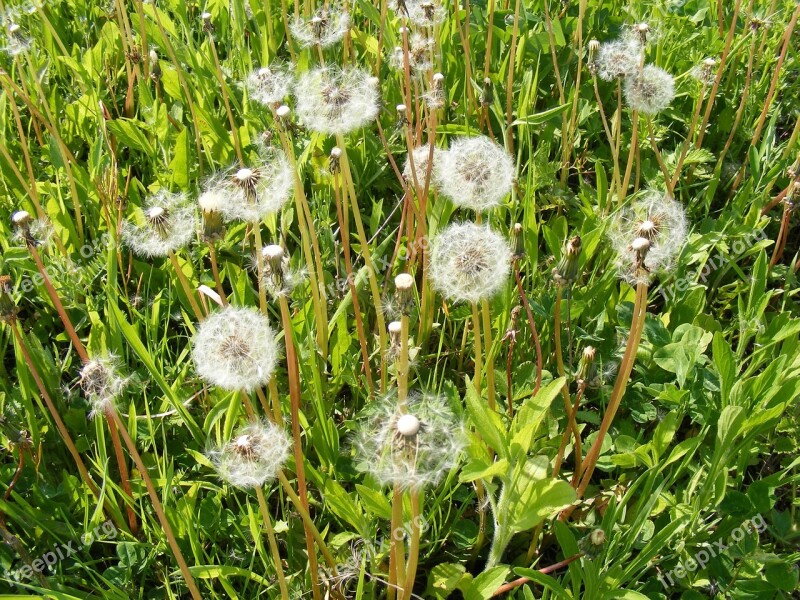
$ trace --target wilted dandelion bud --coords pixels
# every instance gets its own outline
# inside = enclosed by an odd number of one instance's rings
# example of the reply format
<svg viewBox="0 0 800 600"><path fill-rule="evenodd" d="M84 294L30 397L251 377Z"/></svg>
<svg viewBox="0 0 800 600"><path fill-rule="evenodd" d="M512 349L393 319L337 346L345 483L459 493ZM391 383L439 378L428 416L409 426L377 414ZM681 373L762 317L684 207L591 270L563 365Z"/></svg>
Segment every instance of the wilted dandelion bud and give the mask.
<svg viewBox="0 0 800 600"><path fill-rule="evenodd" d="M329 171L332 173L338 173L340 168L340 162L342 154L342 150L338 146L331 149L329 160Z"/></svg>
<svg viewBox="0 0 800 600"><path fill-rule="evenodd" d="M7 27L7 31L8 45L3 48L3 51L10 56L13 57L17 56L27 51L31 48L32 44L31 40L25 35L21 27L18 23L11 21Z"/></svg>
<svg viewBox="0 0 800 600"><path fill-rule="evenodd" d="M378 88L369 73L357 67L349 67L344 69L332 68L319 68L310 70L301 76L295 89L297 101L296 109L301 119L310 130L333 135L344 134L359 128L374 120L378 113Z"/></svg>
<svg viewBox="0 0 800 600"><path fill-rule="evenodd" d="M492 104L494 97L492 82L490 78L486 77L483 81L483 86L480 101L483 106L488 106Z"/></svg>
<svg viewBox="0 0 800 600"><path fill-rule="evenodd" d="M361 421L356 446L359 470L370 472L382 485L396 485L403 489L418 489L438 483L459 461L464 442L461 423L449 407L444 397L412 392L402 409L395 394L388 395L370 405Z"/></svg>
<svg viewBox="0 0 800 600"><path fill-rule="evenodd" d="M523 234L524 229L521 223L515 223L512 230L511 246L513 250L513 259L518 260L525 256L525 250Z"/></svg>
<svg viewBox="0 0 800 600"><path fill-rule="evenodd" d="M625 36L614 41L601 44L595 61L597 76L606 81L612 81L618 78L630 76L638 72L642 58L644 49L640 40L634 36Z"/></svg>
<svg viewBox="0 0 800 600"><path fill-rule="evenodd" d="M253 308L238 308L230 306L213 314L200 324L194 337L192 353L198 375L210 383L225 390L250 392L267 384L270 380L278 359L278 346L266 316Z"/></svg>
<svg viewBox="0 0 800 600"><path fill-rule="evenodd" d="M343 10L333 10L322 8L316 12L312 18L307 20L297 19L291 24L290 29L293 37L302 47L319 46L324 48L341 41L349 30L351 22L349 14Z"/></svg>
<svg viewBox="0 0 800 600"><path fill-rule="evenodd" d="M229 484L241 488L261 487L268 481L276 477L288 458L291 444L291 440L284 430L267 420L250 424L238 430L232 439L222 447L208 453L220 477Z"/></svg>
<svg viewBox="0 0 800 600"><path fill-rule="evenodd" d="M294 184L294 172L289 162L282 153L276 152L248 167L239 168L231 172L225 172L212 178L206 186L206 192L220 193L226 200L220 204L220 212L226 221L240 220L252 223L258 222L267 216L278 212L290 197Z"/></svg>
<svg viewBox="0 0 800 600"><path fill-rule="evenodd" d="M282 102L291 92L294 81L294 76L285 65L275 64L268 67L263 67L255 70L249 74L245 81L245 86L252 99L266 106L271 107Z"/></svg>
<svg viewBox="0 0 800 600"><path fill-rule="evenodd" d="M273 244L265 246L262 250L262 254L264 261L264 267L263 280L265 288L271 296L275 298L287 296L299 282L302 278L300 273L290 269L289 260L281 246Z"/></svg>
<svg viewBox="0 0 800 600"><path fill-rule="evenodd" d="M207 241L211 241L219 239L223 236L225 229L222 214L222 208L225 204L227 199L223 191L219 189L211 189L201 194L198 199L198 204L201 211L203 226L203 238Z"/></svg>
<svg viewBox="0 0 800 600"><path fill-rule="evenodd" d="M647 115L653 115L665 109L672 101L675 95L674 80L670 74L659 67L652 65L646 65L641 73L629 76L625 81L624 90L626 101L631 108Z"/></svg>
<svg viewBox="0 0 800 600"><path fill-rule="evenodd" d="M0 275L0 322L9 322L13 321L17 313L17 308L13 296L12 278L8 275Z"/></svg>
<svg viewBox="0 0 800 600"><path fill-rule="evenodd" d="M114 409L118 398L128 383L128 380L120 376L118 369L117 361L111 356L98 359L94 359L85 364L80 372L80 386L92 406L89 416L93 417L99 414L105 414Z"/></svg>
<svg viewBox="0 0 800 600"><path fill-rule="evenodd" d="M201 14L201 19L203 23L203 31L206 33L214 33L214 26L211 20L212 16L210 12L205 12Z"/></svg>
<svg viewBox="0 0 800 600"><path fill-rule="evenodd" d="M794 163L791 164L787 169L787 173L788 177L792 179L796 179L800 178L800 153L798 153L798 156Z"/></svg>
<svg viewBox="0 0 800 600"><path fill-rule="evenodd" d="M387 326L387 330L389 334L389 347L387 353L387 360L391 362L395 360L399 357L401 349L401 339L402 323L399 321L391 321Z"/></svg>
<svg viewBox="0 0 800 600"><path fill-rule="evenodd" d="M444 79L444 75L441 73L435 73L432 78L432 88L422 96L428 108L432 110L437 110L443 107L445 102Z"/></svg>
<svg viewBox="0 0 800 600"><path fill-rule="evenodd" d="M687 232L687 223L684 211L680 204L668 195L653 191L637 199L623 209L614 217L608 234L617 253L616 264L620 275L630 283L648 282L655 271L669 268L684 242Z"/></svg>
<svg viewBox="0 0 800 600"><path fill-rule="evenodd" d="M581 238L577 235L567 241L562 255L557 266L553 270L554 283L559 286L570 286L578 279L578 263L582 246Z"/></svg>
<svg viewBox="0 0 800 600"><path fill-rule="evenodd" d="M640 41L643 45L647 43L647 37L651 30L649 24L643 22L635 25L634 30Z"/></svg>
<svg viewBox="0 0 800 600"><path fill-rule="evenodd" d="M428 275L433 287L449 300L475 302L492 297L505 285L509 271L512 251L505 237L486 226L469 223L454 223L438 234L433 240Z"/></svg>
<svg viewBox="0 0 800 600"><path fill-rule="evenodd" d="M585 383L594 380L597 375L596 372L596 349L592 346L586 346L583 351L580 358L576 375L577 381Z"/></svg>
<svg viewBox="0 0 800 600"><path fill-rule="evenodd" d="M450 199L455 205L480 212L496 207L512 190L515 173L514 160L503 147L485 136L460 137L452 142L448 151L443 152L435 164L435 179L438 191Z"/></svg>
<svg viewBox="0 0 800 600"><path fill-rule="evenodd" d="M23 240L27 246L36 245L34 237L31 232L31 224L33 220L32 216L26 210L19 210L12 214L11 220L17 231L18 236Z"/></svg>
<svg viewBox="0 0 800 600"><path fill-rule="evenodd" d="M122 240L135 254L147 258L164 256L187 245L191 241L196 229L196 216L194 207L187 200L184 193L171 193L163 189L152 196L148 197L142 210L143 216L142 223L125 220L122 229Z"/></svg>
<svg viewBox="0 0 800 600"><path fill-rule="evenodd" d="M395 277L395 283L396 297L398 308L402 314L407 315L410 313L414 302L414 279L409 273L401 273Z"/></svg>
<svg viewBox="0 0 800 600"><path fill-rule="evenodd" d="M160 66L158 54L154 49L149 52L150 62L150 75L151 79L157 83L160 79L162 75L162 71Z"/></svg>

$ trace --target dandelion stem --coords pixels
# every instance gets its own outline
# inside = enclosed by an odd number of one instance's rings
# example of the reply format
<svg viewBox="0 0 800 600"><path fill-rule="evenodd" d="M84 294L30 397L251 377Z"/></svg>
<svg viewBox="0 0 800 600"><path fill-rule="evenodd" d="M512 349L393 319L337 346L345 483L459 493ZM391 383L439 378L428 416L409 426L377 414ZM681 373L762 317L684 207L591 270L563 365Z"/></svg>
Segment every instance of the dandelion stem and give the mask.
<svg viewBox="0 0 800 600"><path fill-rule="evenodd" d="M221 280L217 260L216 248L214 242L209 241L207 245L209 249L209 257L216 288L221 300L223 306L228 306L228 301Z"/></svg>
<svg viewBox="0 0 800 600"><path fill-rule="evenodd" d="M416 489L412 489L409 494L411 503L411 535L405 577L403 584L403 596L404 600L410 600L412 597L419 556L421 527L421 514L420 499L421 491Z"/></svg>
<svg viewBox="0 0 800 600"><path fill-rule="evenodd" d="M491 410L496 410L495 385L495 378L494 365L495 357L493 349L492 328L489 305L488 299L484 299L481 304L483 324L484 347L486 358L485 362L486 368L487 392L488 405Z"/></svg>
<svg viewBox="0 0 800 600"><path fill-rule="evenodd" d="M561 306L564 287L559 285L557 291L554 313L554 336L556 360L559 377L566 378L566 374L563 359L561 332ZM564 401L565 411L567 418L567 422L566 431L571 431L575 440L575 451L577 457L581 452L581 441L580 432L574 420L572 412L572 404L569 391L569 382L567 380L560 390ZM560 451L557 456L554 471L554 477L560 471L561 461ZM579 468L578 461L576 461L576 469Z"/></svg>
<svg viewBox="0 0 800 600"><path fill-rule="evenodd" d="M671 197L673 193L672 182L672 177L669 173L663 160L662 156L655 139L651 118L647 115L646 122L650 144L663 175L668 193Z"/></svg>
<svg viewBox="0 0 800 600"><path fill-rule="evenodd" d="M279 299L286 351L287 366L291 408L291 424L293 439L293 447L298 490L300 497L300 501L307 513L308 509L307 489L304 462L304 457L301 440L300 417L301 392L299 366L293 335L290 312L287 298L282 295ZM312 540L313 534L304 519L305 538L308 554L310 574L313 588L317 589L319 585L317 559Z"/></svg>
<svg viewBox="0 0 800 600"><path fill-rule="evenodd" d="M108 425L114 451L120 473L121 484L124 492L132 503L133 497L127 464L124 455L120 439L120 435L113 418L105 409L104 414ZM138 531L138 526L135 512L126 498L125 504L131 532L135 537Z"/></svg>
<svg viewBox="0 0 800 600"><path fill-rule="evenodd" d="M577 497L581 498L589 483L599 457L604 439L611 425L624 395L633 366L644 326L647 304L648 283L640 281L637 286L629 338L616 381L598 433L590 450L587 454L582 464L582 476L580 484L577 490ZM574 510L574 506L567 510L567 515Z"/></svg>
<svg viewBox="0 0 800 600"><path fill-rule="evenodd" d="M259 302L259 308L263 314L267 315L267 308L266 291L264 285L264 258L262 249L261 222L259 221L252 224L254 239L254 243L256 255L257 273L257 282Z"/></svg>
<svg viewBox="0 0 800 600"><path fill-rule="evenodd" d="M85 363L89 361L89 357L87 352L68 316L60 299L54 287L46 269L36 248L33 244L27 244L28 249L35 263L50 298L54 305L70 339L82 362Z"/></svg>
<svg viewBox="0 0 800 600"><path fill-rule="evenodd" d="M402 531L402 510L403 496L399 485L395 484L393 492L392 503L390 542L389 583L387 590L387 596L389 600L393 600L396 594L397 589L404 589L405 567L404 569L405 560L404 556L405 550L400 534Z"/></svg>
<svg viewBox="0 0 800 600"><path fill-rule="evenodd" d="M706 85L703 84L689 129L680 154L670 186L673 191L673 194L679 178L693 138L697 129L697 125L703 104L702 100L705 96Z"/></svg>
<svg viewBox="0 0 800 600"><path fill-rule="evenodd" d="M480 325L480 317L477 303L472 302L472 323L474 346L474 363L475 367L474 376L474 383L477 394L480 398L482 386L482 375L483 371L481 338Z"/></svg>
<svg viewBox="0 0 800 600"><path fill-rule="evenodd" d="M534 343L536 356L536 380L533 395L537 394L541 386L543 366L543 361L540 342L535 322L527 296L522 286L521 278L518 260L516 260L514 264L515 277L519 295L525 309Z"/></svg>
<svg viewBox="0 0 800 600"><path fill-rule="evenodd" d="M261 487L256 487L256 493L262 517L266 531L278 583L281 593L282 600L290 600L277 542L271 519L262 489Z"/></svg>
<svg viewBox="0 0 800 600"><path fill-rule="evenodd" d="M115 409L112 406L109 410L109 414L114 421L126 444L133 460L145 484L158 519L163 529L169 545L175 557L193 600L202 600L202 597L181 551L174 533L165 513L159 497L146 466L133 441Z"/></svg>
<svg viewBox="0 0 800 600"><path fill-rule="evenodd" d="M638 135L639 115L637 110L633 110L631 119L632 125L632 135L627 164L622 185L619 190L618 196L620 206L625 199L630 181L634 159L638 148Z"/></svg>
<svg viewBox="0 0 800 600"><path fill-rule="evenodd" d="M377 281L376 271L369 248L369 241L364 229L361 217L351 171L346 144L342 134L337 134L337 145L342 150L341 159L342 173L349 192L355 224L359 238L360 248L368 272L368 276L376 314L381 360L381 389L385 391L387 384L387 364L386 360L387 338L385 318L382 304L380 288Z"/></svg>

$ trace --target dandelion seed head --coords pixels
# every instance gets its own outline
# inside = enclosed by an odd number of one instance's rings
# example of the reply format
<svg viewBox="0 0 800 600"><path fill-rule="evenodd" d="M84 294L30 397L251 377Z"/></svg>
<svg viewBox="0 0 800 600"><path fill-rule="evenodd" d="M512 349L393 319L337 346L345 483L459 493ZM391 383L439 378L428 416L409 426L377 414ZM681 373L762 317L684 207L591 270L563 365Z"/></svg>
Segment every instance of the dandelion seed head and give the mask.
<svg viewBox="0 0 800 600"><path fill-rule="evenodd" d="M612 81L618 78L626 77L634 74L638 71L644 50L641 40L634 36L624 36L619 39L601 44L597 52L595 60L596 72L599 77L606 81Z"/></svg>
<svg viewBox="0 0 800 600"><path fill-rule="evenodd" d="M656 191L649 191L629 204L613 217L608 235L616 252L616 267L621 277L630 283L649 282L653 275L659 271L670 269L686 238L688 227L684 209L679 203L667 194Z"/></svg>
<svg viewBox="0 0 800 600"><path fill-rule="evenodd" d="M503 147L485 136L459 138L451 143L449 150L443 152L435 165L434 173L436 186L440 193L450 199L458 206L478 211L488 210L499 205L512 189L515 173L514 160Z"/></svg>
<svg viewBox="0 0 800 600"><path fill-rule="evenodd" d="M289 199L294 185L294 173L289 162L281 152L271 152L253 165L230 172L221 172L210 179L205 186L205 193L215 194L221 201L218 209L226 222L239 220L251 223L259 222L264 218L279 211Z"/></svg>
<svg viewBox="0 0 800 600"><path fill-rule="evenodd" d="M303 47L309 47L317 45L324 48L341 41L350 29L351 21L349 14L345 11L336 9L328 9L322 8L310 20L296 19L290 26L291 33L295 41Z"/></svg>
<svg viewBox="0 0 800 600"><path fill-rule="evenodd" d="M408 62L411 72L416 75L423 74L431 69L434 63L435 40L418 32L414 32L409 38L408 43ZM398 46L394 48L390 57L390 63L392 67L401 72L405 70L405 51L403 46Z"/></svg>
<svg viewBox="0 0 800 600"><path fill-rule="evenodd" d="M446 298L452 301L476 302L494 296L505 285L510 269L512 251L506 238L487 226L470 223L453 223L436 236L432 244L429 275L432 286Z"/></svg>
<svg viewBox="0 0 800 600"><path fill-rule="evenodd" d="M91 360L82 367L79 381L81 388L92 407L89 416L93 417L104 414L116 408L116 403L130 379L120 376L118 360L111 355Z"/></svg>
<svg viewBox="0 0 800 600"><path fill-rule="evenodd" d="M162 189L154 195L148 197L142 210L144 219L142 225L127 219L122 225L122 240L135 254L147 258L164 256L189 244L197 228L197 217L194 208L183 193L172 193Z"/></svg>
<svg viewBox="0 0 800 600"><path fill-rule="evenodd" d="M464 445L463 425L450 408L445 398L437 395L411 392L403 409L399 407L396 393L389 394L371 404L366 410L359 422L359 430L355 444L359 469L370 473L383 485L396 485L403 489L419 489L437 484L454 467L458 465Z"/></svg>
<svg viewBox="0 0 800 600"><path fill-rule="evenodd" d="M717 63L716 59L710 57L705 59L699 64L693 67L690 72L690 75L699 82L705 86L708 86L713 84L716 78L716 73Z"/></svg>
<svg viewBox="0 0 800 600"><path fill-rule="evenodd" d="M290 94L294 83L294 76L287 66L280 63L276 63L267 67L262 67L251 72L245 80L245 86L252 99L268 107L281 102Z"/></svg>
<svg viewBox="0 0 800 600"><path fill-rule="evenodd" d="M261 487L268 481L276 477L288 458L291 444L291 440L285 431L273 423L266 421L260 421L248 425L238 430L233 439L223 446L207 453L222 480L236 487L243 488Z"/></svg>
<svg viewBox="0 0 800 600"><path fill-rule="evenodd" d="M432 27L441 24L444 20L447 14L443 4L435 0L390 0L389 6L398 17L405 17L410 22L418 27Z"/></svg>
<svg viewBox="0 0 800 600"><path fill-rule="evenodd" d="M225 390L250 392L267 384L270 380L277 363L279 348L267 318L254 308L239 308L230 306L211 315L199 325L193 340L192 354L198 374L208 382Z"/></svg>
<svg viewBox="0 0 800 600"><path fill-rule="evenodd" d="M674 78L666 71L654 65L646 65L642 72L627 77L624 86L625 99L631 108L647 115L654 115L668 107L675 96Z"/></svg>
<svg viewBox="0 0 800 600"><path fill-rule="evenodd" d="M344 134L364 126L376 118L378 112L379 98L378 87L372 77L365 71L356 67L349 67L342 69L329 67L312 69L301 76L295 89L297 102L296 109L301 120L311 130L332 135Z"/></svg>
<svg viewBox="0 0 800 600"><path fill-rule="evenodd" d="M403 170L403 175L407 182L412 185L414 184L414 175L416 175L417 181L420 187L424 186L428 170L430 151L430 145L424 145L416 147L412 152L410 161L407 155ZM443 151L434 146L433 153L433 164L431 174L431 182L433 182L434 174L439 157ZM412 168L412 160L413 162L413 171Z"/></svg>

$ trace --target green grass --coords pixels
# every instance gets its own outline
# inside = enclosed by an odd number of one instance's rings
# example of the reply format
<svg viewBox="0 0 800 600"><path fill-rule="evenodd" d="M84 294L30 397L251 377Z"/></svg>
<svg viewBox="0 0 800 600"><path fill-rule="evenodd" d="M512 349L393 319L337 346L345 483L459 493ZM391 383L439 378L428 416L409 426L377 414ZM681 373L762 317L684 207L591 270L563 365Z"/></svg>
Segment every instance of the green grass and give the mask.
<svg viewBox="0 0 800 600"><path fill-rule="evenodd" d="M125 491L108 419L94 418L80 384L81 354L59 314L59 303L90 358L114 355L129 381L115 408L136 446L202 598L281 598L277 575L256 493L223 483L206 453L227 441L249 418L241 396L205 384L194 369L191 340L198 326L191 300L207 311L219 308L199 287L216 288L209 245L199 237L175 253L186 287L169 259L136 257L120 242L120 226L159 188L197 198L209 176L240 163L253 164L264 144L295 154L299 185L286 207L258 224L262 244L279 243L306 278L284 300L268 299L264 308L283 348L296 350L298 374L289 351L283 352L264 404L277 399L287 432L291 431L292 392L299 398L302 466L292 457L284 468L294 490L304 471L311 517L337 562L337 579L317 550L318 573L312 573L300 513L276 480L263 488L291 597L387 598L393 522L404 534L394 551L419 552L414 597L486 599L511 581L504 598L536 598L798 598L800 444L800 309L797 296L800 255L791 191L798 180L798 4L793 0L678 0L626 3L613 0L494 0L446 5L447 18L434 32L435 67L411 83L388 65L392 49L402 44L399 18L379 3L352 2L349 38L318 52L287 41L281 2L88 2L65 0L12 5L3 0L0 70L0 276L9 277L0 297L0 441L0 598L189 598L189 587L128 445L120 445L130 477L130 496ZM491 133L516 159L516 185L482 220L517 243L522 302L513 277L484 308L446 301L425 283L427 241L452 222L475 220L475 213L397 179L410 146ZM658 273L648 290L641 341L623 358L635 318L636 289L618 277L609 233L613 216L648 190L668 187L642 117L634 147L632 114L626 105L617 113L617 84L597 81L597 94L613 135L619 123L621 171L617 172L589 68L588 40L610 41L639 21L651 25L646 58L675 76L676 97L652 122L654 140L669 176L675 175L687 135L690 143L673 191L691 228L672 269ZM467 441L458 465L418 496L384 487L356 454L355 441L372 404L404 382L402 353L388 356L377 307L394 303L394 275L413 273L417 287L408 320L408 389L443 395ZM242 82L252 70L278 59L301 73L321 63L359 65L379 77L381 108L378 119L340 139L306 130L293 111L285 123L250 98ZM233 222L214 246L222 287L232 305L259 307L252 227ZM618 373L627 364L633 371L579 502L574 443L566 406L582 396L576 416L584 457L596 440ZM17 235L10 215L23 209L49 223L52 234L33 250ZM552 279L569 237L583 240L574 285L560 290ZM718 83L701 88L690 72L707 57L723 58ZM418 98L431 87L434 70L444 74L444 107L427 112ZM597 349L591 386L580 384L579 359L587 345ZM59 415L93 484L83 478L53 413ZM34 576L35 562L57 548L64 554ZM680 577L675 570L713 549L715 554ZM329 157L337 143L347 153L332 176ZM346 241L336 202L351 206ZM482 332L481 372L475 374L475 331ZM630 155L636 158L627 190L618 190ZM410 128L399 124L395 106L407 102ZM308 1L285 8L310 17L316 6ZM254 393L249 399L258 417L272 416ZM48 291L34 260L39 255L55 292ZM542 348L540 374L528 307ZM350 246L354 285L349 285L345 243ZM351 169L353 197L339 181ZM154 79L150 49L159 57L160 76ZM214 32L203 31L202 12L209 12ZM359 234L352 209L361 214L366 242ZM565 459L554 476L563 434Z"/></svg>

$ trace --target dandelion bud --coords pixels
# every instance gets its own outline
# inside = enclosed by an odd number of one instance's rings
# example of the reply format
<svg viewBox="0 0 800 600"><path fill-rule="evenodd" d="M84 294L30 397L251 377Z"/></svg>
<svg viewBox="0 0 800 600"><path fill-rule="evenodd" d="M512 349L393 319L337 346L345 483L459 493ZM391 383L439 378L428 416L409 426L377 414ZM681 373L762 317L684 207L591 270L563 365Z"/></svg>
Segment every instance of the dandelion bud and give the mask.
<svg viewBox="0 0 800 600"><path fill-rule="evenodd" d="M412 391L403 409L398 406L396 391L372 403L361 420L356 445L359 470L370 472L381 484L416 490L438 483L459 461L464 444L463 427L449 407L446 398Z"/></svg>
<svg viewBox="0 0 800 600"><path fill-rule="evenodd" d="M238 430L231 441L219 448L208 453L220 477L232 486L243 488L261 487L268 481L276 477L288 458L291 444L291 440L284 430L267 420L250 424Z"/></svg>
<svg viewBox="0 0 800 600"><path fill-rule="evenodd" d="M675 94L674 79L668 72L654 65L646 65L641 73L630 76L626 79L624 88L625 98L632 109L647 115L654 115L668 107L674 98Z"/></svg>
<svg viewBox="0 0 800 600"><path fill-rule="evenodd" d="M214 26L211 20L212 16L211 13L205 12L201 14L201 18L203 22L203 31L207 33L214 33Z"/></svg>
<svg viewBox="0 0 800 600"><path fill-rule="evenodd" d="M16 317L17 309L13 296L12 278L8 275L0 275L0 322L11 322Z"/></svg>
<svg viewBox="0 0 800 600"><path fill-rule="evenodd" d="M399 348L400 344L400 337L401 333L402 325L400 321L392 321L387 325L387 329L390 336L390 343L392 347Z"/></svg>
<svg viewBox="0 0 800 600"><path fill-rule="evenodd" d="M395 280L396 296L398 307L401 313L408 316L413 305L414 281L413 277L407 273L403 273L396 276Z"/></svg>
<svg viewBox="0 0 800 600"><path fill-rule="evenodd" d="M635 30L642 44L646 44L647 40L647 37L651 30L650 26L646 23L642 22L635 26Z"/></svg>
<svg viewBox="0 0 800 600"><path fill-rule="evenodd" d="M794 163L787 168L787 175L792 179L796 179L800 178L800 153L798 153L798 156Z"/></svg>
<svg viewBox="0 0 800 600"><path fill-rule="evenodd" d="M579 548L588 558L596 558L602 550L606 540L605 532L602 529L598 528L593 530L587 535L582 538L578 543Z"/></svg>
<svg viewBox="0 0 800 600"><path fill-rule="evenodd" d="M513 258L518 260L525 256L525 251L523 235L523 226L519 223L515 223L512 229L512 238L511 246L513 249Z"/></svg>
<svg viewBox="0 0 800 600"><path fill-rule="evenodd" d="M213 314L200 324L194 337L192 353L197 372L203 379L225 390L250 392L265 385L270 381L277 362L278 346L267 318L254 308L242 308L228 307Z"/></svg>
<svg viewBox="0 0 800 600"><path fill-rule="evenodd" d="M589 62L593 61L599 51L601 46L600 42L596 39L591 39L588 44L589 56Z"/></svg>
<svg viewBox="0 0 800 600"><path fill-rule="evenodd" d="M289 268L289 260L281 246L273 244L265 246L262 250L262 256L265 261L263 277L263 281L266 289L272 297L278 298L288 295L301 279L300 274L294 271Z"/></svg>
<svg viewBox="0 0 800 600"><path fill-rule="evenodd" d="M456 301L476 302L494 296L505 285L509 271L512 251L506 239L487 226L470 223L453 223L437 235L432 244L430 267L428 273L432 286L449 300Z"/></svg>
<svg viewBox="0 0 800 600"><path fill-rule="evenodd" d="M85 364L80 372L80 386L92 406L89 416L93 417L99 414L105 414L114 409L117 400L129 381L121 376L118 371L117 360L113 357L105 357L98 359L94 359Z"/></svg>
<svg viewBox="0 0 800 600"><path fill-rule="evenodd" d="M553 271L554 280L557 286L568 286L573 284L578 278L578 261L580 256L582 244L580 236L577 235L567 241L563 254L557 266Z"/></svg>
<svg viewBox="0 0 800 600"><path fill-rule="evenodd" d="M500 205L503 200L512 190L515 174L515 166L513 158L504 148L486 136L457 138L435 165L435 182L440 193L453 201L456 205L478 211L485 211Z"/></svg>

